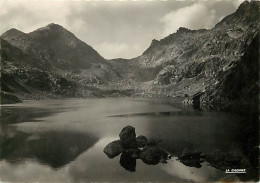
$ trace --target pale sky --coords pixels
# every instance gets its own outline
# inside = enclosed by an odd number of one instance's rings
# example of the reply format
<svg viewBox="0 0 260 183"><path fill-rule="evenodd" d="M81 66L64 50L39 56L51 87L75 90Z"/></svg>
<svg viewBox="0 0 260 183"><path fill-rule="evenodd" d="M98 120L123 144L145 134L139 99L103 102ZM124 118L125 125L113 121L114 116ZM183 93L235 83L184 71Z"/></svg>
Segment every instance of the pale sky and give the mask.
<svg viewBox="0 0 260 183"><path fill-rule="evenodd" d="M0 0L0 35L11 28L16 28L27 33L51 23L59 24L76 35L80 39L88 44L98 51L102 56L108 59L117 58L132 58L141 55L149 46L153 39L161 39L174 32L180 27L186 27L192 29L211 28L224 17L234 12L243 0L210 0L206 1L202 0L198 1L191 0L179 1L175 0L161 1L147 1L143 0L133 1L87 1L83 0L73 1L31 0Z"/></svg>

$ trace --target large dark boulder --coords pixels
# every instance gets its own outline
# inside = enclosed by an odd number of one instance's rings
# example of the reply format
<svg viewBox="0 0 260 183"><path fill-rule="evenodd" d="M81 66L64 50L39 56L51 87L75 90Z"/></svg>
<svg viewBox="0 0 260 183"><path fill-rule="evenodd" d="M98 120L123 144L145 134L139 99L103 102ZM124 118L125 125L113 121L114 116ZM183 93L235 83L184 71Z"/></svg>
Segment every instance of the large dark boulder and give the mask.
<svg viewBox="0 0 260 183"><path fill-rule="evenodd" d="M120 139L124 145L133 143L134 141L135 143L136 137L135 128L131 126L127 126L123 128L119 135Z"/></svg>
<svg viewBox="0 0 260 183"><path fill-rule="evenodd" d="M114 141L110 143L105 147L103 151L109 158L113 158L121 154L124 150L122 143L120 140L115 140L117 141Z"/></svg>

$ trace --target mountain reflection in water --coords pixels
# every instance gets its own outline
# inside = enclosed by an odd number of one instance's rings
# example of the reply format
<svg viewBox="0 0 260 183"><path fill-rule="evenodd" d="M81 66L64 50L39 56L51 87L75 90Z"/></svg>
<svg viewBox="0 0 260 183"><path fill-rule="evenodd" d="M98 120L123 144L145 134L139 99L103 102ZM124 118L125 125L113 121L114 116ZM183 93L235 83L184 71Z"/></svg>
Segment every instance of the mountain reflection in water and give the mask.
<svg viewBox="0 0 260 183"><path fill-rule="evenodd" d="M204 153L219 151L223 153L235 152L247 157L248 141L254 134L249 133L250 118L237 114L231 114L219 112L194 111L193 109L183 107L172 99L147 99L133 100L129 98L107 98L103 99L80 99L28 102L21 104L2 106L1 111L0 138L0 173L1 181L12 182L78 182L103 181L116 182L124 181L135 182L191 182L211 182L220 180L230 180L222 170L209 166L205 162L201 163L201 168L185 166L182 162L176 160L182 153L185 148L192 150L198 150ZM149 138L162 140L160 145L174 157L165 164L148 165L139 160L134 161L123 154L111 160L103 153L103 148L110 142L117 139L121 129L128 125L135 126L137 134L142 134ZM231 180L242 180L235 173Z"/></svg>

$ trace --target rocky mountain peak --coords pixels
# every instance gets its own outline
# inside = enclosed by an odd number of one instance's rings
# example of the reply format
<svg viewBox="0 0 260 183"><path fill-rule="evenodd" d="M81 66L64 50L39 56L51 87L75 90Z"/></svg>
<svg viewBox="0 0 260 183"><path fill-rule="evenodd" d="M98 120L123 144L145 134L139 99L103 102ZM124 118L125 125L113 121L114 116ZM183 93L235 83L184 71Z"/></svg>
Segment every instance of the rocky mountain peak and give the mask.
<svg viewBox="0 0 260 183"><path fill-rule="evenodd" d="M21 49L22 50L27 50L25 49L29 46L27 45L31 45L31 41L28 35L25 33L14 28L13 28L9 30L4 33L0 36L1 39L6 41L10 44Z"/></svg>
<svg viewBox="0 0 260 183"><path fill-rule="evenodd" d="M252 0L251 2L245 1L242 3L234 13L226 17L219 22L215 27L222 27L222 29L225 27L229 27L231 23L232 24L239 24L244 27L246 26L246 28L250 24L254 25L255 23L259 22L260 8L260 2L258 1L254 1Z"/></svg>
<svg viewBox="0 0 260 183"><path fill-rule="evenodd" d="M61 25L53 23L51 23L46 26L47 27L55 29L56 27L56 29L59 28L63 28Z"/></svg>
<svg viewBox="0 0 260 183"><path fill-rule="evenodd" d="M64 31L68 32L65 28L58 24L52 23L48 24L47 26L39 28L40 29L36 29L35 31L32 32L60 32Z"/></svg>
<svg viewBox="0 0 260 183"><path fill-rule="evenodd" d="M7 31L1 35L1 38L5 39L9 39L17 37L23 36L27 35L25 33L14 28L11 29Z"/></svg>
<svg viewBox="0 0 260 183"><path fill-rule="evenodd" d="M248 17L252 17L259 16L260 1L259 3L259 1L255 1L253 0L249 3L248 1L244 1L238 8L235 14L236 14Z"/></svg>
<svg viewBox="0 0 260 183"><path fill-rule="evenodd" d="M76 36L64 28L60 25L52 23L44 27L37 29L29 34L30 37L37 40L46 39L51 39L51 40L60 38L65 39L63 38L70 39L76 39Z"/></svg>
<svg viewBox="0 0 260 183"><path fill-rule="evenodd" d="M245 12L246 10L250 5L251 4L247 1L245 1L241 4L240 5L237 10L239 12Z"/></svg>

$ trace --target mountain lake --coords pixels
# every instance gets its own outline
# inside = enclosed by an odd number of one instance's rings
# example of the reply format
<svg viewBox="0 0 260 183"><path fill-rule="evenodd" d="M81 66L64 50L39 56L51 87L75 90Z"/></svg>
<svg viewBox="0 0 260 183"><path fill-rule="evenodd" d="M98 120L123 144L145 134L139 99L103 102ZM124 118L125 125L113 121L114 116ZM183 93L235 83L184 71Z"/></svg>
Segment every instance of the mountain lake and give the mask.
<svg viewBox="0 0 260 183"><path fill-rule="evenodd" d="M205 160L199 168L187 166L180 162L177 158L185 148L195 149L204 153L214 151L235 152L242 153L248 141L242 138L248 136L245 129L248 123L248 118L244 115L221 112L203 111L195 110L191 107L182 106L181 99L161 98L103 98L99 99L71 99L59 100L25 101L20 104L1 105L0 144L0 182L73 182L77 183L84 182L202 182L213 182L226 179L231 176L233 181L237 178L235 174L229 175L223 171L209 165ZM172 158L165 163L160 163L156 165L147 165L139 159L136 160L135 171L131 172L120 164L120 155L110 160L103 151L104 147L110 142L119 138L120 131L127 125L135 127L137 136L143 135L151 139L161 139L160 146L171 154Z"/></svg>

